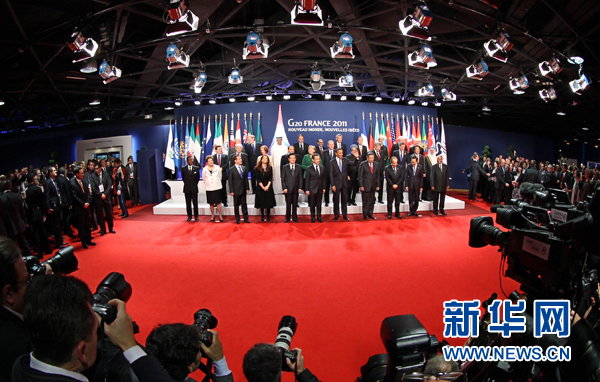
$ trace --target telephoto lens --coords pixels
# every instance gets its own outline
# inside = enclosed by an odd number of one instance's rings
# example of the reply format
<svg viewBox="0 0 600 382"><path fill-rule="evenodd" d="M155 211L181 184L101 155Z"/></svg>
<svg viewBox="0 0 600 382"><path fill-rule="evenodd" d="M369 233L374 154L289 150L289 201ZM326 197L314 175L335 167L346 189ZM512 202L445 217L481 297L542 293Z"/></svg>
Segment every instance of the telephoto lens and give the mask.
<svg viewBox="0 0 600 382"><path fill-rule="evenodd" d="M46 270L44 265L48 265L51 267L54 274L61 275L69 274L78 269L78 261L74 254L74 249L71 245L58 251L55 256L52 257L46 261L40 262L38 258L34 256L28 256L23 258L27 267L28 273L33 275L34 277L45 274Z"/></svg>
<svg viewBox="0 0 600 382"><path fill-rule="evenodd" d="M296 320L293 316L284 316L281 320L279 324L278 334L275 341L275 346L278 347L282 355L282 370L290 372L292 371L287 364L286 359L290 359L291 363L295 363L296 359L296 351L290 351L290 347L292 339L297 329L297 325Z"/></svg>
<svg viewBox="0 0 600 382"><path fill-rule="evenodd" d="M217 318L213 316L210 310L206 309L199 309L194 315L194 321L193 325L197 328L200 335L200 340L205 346L210 347L213 342L213 338L212 333L207 330L209 329L213 329L217 326L218 322Z"/></svg>
<svg viewBox="0 0 600 382"><path fill-rule="evenodd" d="M116 319L117 313L117 309L113 306L108 304L108 302L114 299L119 299L126 302L130 299L132 292L132 287L125 279L123 274L116 272L112 272L103 279L98 286L96 291L93 296L92 309L101 316L106 324L111 324Z"/></svg>

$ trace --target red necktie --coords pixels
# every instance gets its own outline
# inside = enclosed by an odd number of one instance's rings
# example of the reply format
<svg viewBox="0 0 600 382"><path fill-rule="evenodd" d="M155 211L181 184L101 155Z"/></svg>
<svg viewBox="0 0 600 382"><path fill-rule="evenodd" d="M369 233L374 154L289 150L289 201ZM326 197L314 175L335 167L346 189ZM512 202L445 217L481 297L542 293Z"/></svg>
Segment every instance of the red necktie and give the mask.
<svg viewBox="0 0 600 382"><path fill-rule="evenodd" d="M221 166L221 155L218 155L218 165Z"/></svg>
<svg viewBox="0 0 600 382"><path fill-rule="evenodd" d="M373 172L373 167L371 162L370 166L370 170L372 174Z"/></svg>

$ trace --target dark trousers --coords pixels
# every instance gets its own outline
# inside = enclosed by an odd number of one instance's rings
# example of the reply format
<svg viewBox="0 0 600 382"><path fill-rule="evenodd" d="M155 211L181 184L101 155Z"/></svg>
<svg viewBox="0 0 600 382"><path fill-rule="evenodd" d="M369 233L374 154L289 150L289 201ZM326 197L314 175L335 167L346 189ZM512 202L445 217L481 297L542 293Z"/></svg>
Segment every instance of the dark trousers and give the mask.
<svg viewBox="0 0 600 382"><path fill-rule="evenodd" d="M348 201L351 203L356 203L356 196L358 192L359 188L359 186L358 179L352 179L354 180L350 180L350 186L348 189Z"/></svg>
<svg viewBox="0 0 600 382"><path fill-rule="evenodd" d="M288 192L285 194L286 206L286 220L290 220L290 216L292 219L297 220L297 212L298 194L298 190L289 190L288 188Z"/></svg>
<svg viewBox="0 0 600 382"><path fill-rule="evenodd" d="M309 196L309 206L311 214L311 216L314 220L316 214L316 218L321 218L322 203L323 197L323 192L317 192L315 193L311 193Z"/></svg>
<svg viewBox="0 0 600 382"><path fill-rule="evenodd" d="M331 185L330 181L329 174L326 175L325 186L325 190L324 199L326 204L329 204L330 200L330 189Z"/></svg>
<svg viewBox="0 0 600 382"><path fill-rule="evenodd" d="M30 245L26 239L25 235L25 231L11 237L9 237L13 240L18 244L23 256L26 257L31 255Z"/></svg>
<svg viewBox="0 0 600 382"><path fill-rule="evenodd" d="M29 221L29 228L31 231L32 235L31 235L33 243L34 248L38 255L39 256L43 256L44 253L48 254L52 252L48 238L48 235L42 220L38 220L34 221Z"/></svg>
<svg viewBox="0 0 600 382"><path fill-rule="evenodd" d="M476 194L479 181L477 180L469 179L470 184L469 189L469 199L472 200L476 198Z"/></svg>
<svg viewBox="0 0 600 382"><path fill-rule="evenodd" d="M62 229L63 233L70 236L74 234L71 228L71 209L68 207L61 207L61 221Z"/></svg>
<svg viewBox="0 0 600 382"><path fill-rule="evenodd" d="M505 203L507 206L510 202L512 198L513 190L514 192L514 185L513 187L511 183L511 187L507 188L506 187L505 194Z"/></svg>
<svg viewBox="0 0 600 382"><path fill-rule="evenodd" d="M433 191L431 190L431 186L430 182L429 177L425 177L424 180L424 186L422 194L422 200L431 201L433 198Z"/></svg>
<svg viewBox="0 0 600 382"><path fill-rule="evenodd" d="M55 240L55 245L57 248L63 245L62 237L61 220L62 222L61 216L61 212L60 207L56 207L51 214L47 214L47 221L49 228L50 234L54 236Z"/></svg>
<svg viewBox="0 0 600 382"><path fill-rule="evenodd" d="M409 201L410 213L412 214L416 214L418 209L419 204L419 200L420 188L416 187L412 188L413 187L409 188Z"/></svg>
<svg viewBox="0 0 600 382"><path fill-rule="evenodd" d="M432 191L434 196L433 201L433 210L434 212L438 212L438 211L442 212L444 211L445 203L446 190L445 189L441 192Z"/></svg>
<svg viewBox="0 0 600 382"><path fill-rule="evenodd" d="M97 219L96 215L96 209L97 209L95 200L92 200L89 207L88 208L90 211L90 221L92 229L92 230L96 230L98 227Z"/></svg>
<svg viewBox="0 0 600 382"><path fill-rule="evenodd" d="M106 232L106 225L108 225L108 231L113 230L113 214L112 210L113 208L111 198L108 197L104 199L96 200L96 215L99 227L101 232Z"/></svg>
<svg viewBox="0 0 600 382"><path fill-rule="evenodd" d="M241 206L242 213L245 221L248 221L249 217L248 218L247 197L245 192L243 193L238 195L234 195L233 200L234 198L234 210L236 221L240 221L239 207Z"/></svg>
<svg viewBox="0 0 600 382"><path fill-rule="evenodd" d="M138 184L132 179L128 179L127 185L128 184L129 193L131 204L132 206L139 203Z"/></svg>
<svg viewBox="0 0 600 382"><path fill-rule="evenodd" d="M124 216L128 216L128 213L125 201L124 195L121 191L121 194L117 196L118 201L122 211L122 213Z"/></svg>
<svg viewBox="0 0 600 382"><path fill-rule="evenodd" d="M382 173L380 173L380 178L378 186L380 190L376 191L377 197L377 199L380 203L383 202L383 192L384 174Z"/></svg>
<svg viewBox="0 0 600 382"><path fill-rule="evenodd" d="M400 200L401 196L403 193L403 191L401 187L394 189L388 186L387 191L387 207L388 215L391 215L393 211L394 207L396 212L398 215L400 212Z"/></svg>
<svg viewBox="0 0 600 382"><path fill-rule="evenodd" d="M73 222L78 231L78 236L82 244L83 243L90 243L92 239L91 234L91 228L90 211L90 206L79 214L73 216Z"/></svg>
<svg viewBox="0 0 600 382"><path fill-rule="evenodd" d="M376 191L374 186L370 191L363 191L362 194L362 199L363 217L371 216L373 215L375 200L375 193Z"/></svg>
<svg viewBox="0 0 600 382"><path fill-rule="evenodd" d="M341 209L343 217L347 217L347 200L348 192L347 188L336 188L336 192L333 192L334 215L336 217L338 217L340 213L340 198L341 200Z"/></svg>
<svg viewBox="0 0 600 382"><path fill-rule="evenodd" d="M252 190L253 194L256 194L258 185L257 176L256 172L253 168L250 170L251 178Z"/></svg>
<svg viewBox="0 0 600 382"><path fill-rule="evenodd" d="M193 210L195 219L196 217L197 219L199 214L198 211L198 193L186 192L185 195L186 205L186 209L188 218L192 219L192 205L193 203L194 210Z"/></svg>
<svg viewBox="0 0 600 382"><path fill-rule="evenodd" d="M228 178L227 173L226 175L225 170L222 175L222 187L220 191L221 195L221 200L224 206L227 206L228 202L227 186Z"/></svg>
<svg viewBox="0 0 600 382"><path fill-rule="evenodd" d="M503 188L501 189L496 188L496 194L494 200L494 204L501 204L503 197L504 197L503 192L504 189Z"/></svg>

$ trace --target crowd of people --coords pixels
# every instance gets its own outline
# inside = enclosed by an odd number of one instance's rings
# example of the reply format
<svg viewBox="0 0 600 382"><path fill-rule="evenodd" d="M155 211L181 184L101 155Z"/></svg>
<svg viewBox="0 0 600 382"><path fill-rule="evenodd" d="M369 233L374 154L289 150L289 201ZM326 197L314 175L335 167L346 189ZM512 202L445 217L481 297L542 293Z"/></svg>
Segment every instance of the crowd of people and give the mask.
<svg viewBox="0 0 600 382"><path fill-rule="evenodd" d="M475 152L470 159L469 166L462 172L467 173L470 184L468 199L477 202L477 193L481 193L481 199L486 202L495 204L508 203L514 198L519 198L519 186L525 183L540 184L546 189L557 189L567 191L572 204L576 204L580 201L585 201L587 196L595 194L600 186L600 177L599 168L588 168L583 162L580 166L564 163L551 163L547 161L537 161L517 156L504 158L501 154L498 158L481 157Z"/></svg>
<svg viewBox="0 0 600 382"><path fill-rule="evenodd" d="M211 222L223 222L222 207L228 207L228 196L232 196L236 223L240 225L242 215L245 222L249 224L247 193L255 193L255 208L260 209L261 221L270 221L270 210L277 205L275 195L282 193L285 197L286 211L285 222L298 222L298 195L304 192L307 196L312 222L323 222L322 213L323 200L326 207L332 202L334 220L343 219L348 220L347 206L357 206L356 199L359 189L362 196L363 220L376 219L373 214L375 203L387 204L387 218L402 218L399 205L404 202L404 192L408 192L410 211L407 215L418 217L417 211L420 200L433 201L433 214L438 215L447 215L444 209L445 195L449 185L449 172L442 156L437 156L433 148L424 156L422 147L418 145L408 148L404 139L400 136L391 149L385 146L385 137L380 137L372 150L368 150L361 137L350 148L349 154L341 133L325 144L320 138L315 146L304 142L304 136L300 133L295 144L284 146L282 137L276 137L276 143L272 149L256 141L253 135L249 136L248 143L244 145L239 139L228 154L223 153L223 147L215 146L215 154L206 157L206 166L201 170L192 156L187 158L187 165L181 169L188 221L198 220L198 183L203 180L206 192L206 198L211 210ZM387 199L384 203L384 180Z"/></svg>
<svg viewBox="0 0 600 382"><path fill-rule="evenodd" d="M123 219L129 216L126 201L130 200L129 207L139 205L137 165L130 156L125 166L119 158L113 158L68 164L61 166L47 166L40 169L29 166L0 177L0 234L16 240L24 256L35 255L39 258L52 253L52 246L59 250L67 246L66 237L76 239L74 227L84 249L97 245L92 239L92 232L98 230L101 236L110 233L116 233L113 224L113 210L115 206L122 212L118 215Z"/></svg>

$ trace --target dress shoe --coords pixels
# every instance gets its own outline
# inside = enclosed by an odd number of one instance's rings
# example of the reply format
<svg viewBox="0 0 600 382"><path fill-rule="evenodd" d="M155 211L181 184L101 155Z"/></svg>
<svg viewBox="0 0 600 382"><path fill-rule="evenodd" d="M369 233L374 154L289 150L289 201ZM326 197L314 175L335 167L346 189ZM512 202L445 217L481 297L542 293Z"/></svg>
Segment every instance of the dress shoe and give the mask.
<svg viewBox="0 0 600 382"><path fill-rule="evenodd" d="M247 218L244 219L245 223L250 223L249 219Z"/></svg>
<svg viewBox="0 0 600 382"><path fill-rule="evenodd" d="M126 216L124 214L120 214L117 216L121 217Z"/></svg>
<svg viewBox="0 0 600 382"><path fill-rule="evenodd" d="M223 204L224 207L228 207L228 204L226 203Z"/></svg>
<svg viewBox="0 0 600 382"><path fill-rule="evenodd" d="M240 221L238 218L236 221L236 225L237 223L238 225L242 223Z"/></svg>
<svg viewBox="0 0 600 382"><path fill-rule="evenodd" d="M84 243L82 245L83 249L88 249L88 245Z"/></svg>
<svg viewBox="0 0 600 382"><path fill-rule="evenodd" d="M100 236L103 236L107 233L105 231L100 231Z"/></svg>
<svg viewBox="0 0 600 382"><path fill-rule="evenodd" d="M367 216L363 216L363 219L366 220L368 219Z"/></svg>
<svg viewBox="0 0 600 382"><path fill-rule="evenodd" d="M348 201L347 206L351 206L352 205L350 201L349 203Z"/></svg>
<svg viewBox="0 0 600 382"><path fill-rule="evenodd" d="M396 217L400 219L402 219L402 217L399 212L395 214L395 218Z"/></svg>
<svg viewBox="0 0 600 382"><path fill-rule="evenodd" d="M474 198L473 197L472 201L476 202L480 201L478 199Z"/></svg>
<svg viewBox="0 0 600 382"><path fill-rule="evenodd" d="M215 217L213 217L215 216L211 217L210 222L214 222L215 221Z"/></svg>
<svg viewBox="0 0 600 382"><path fill-rule="evenodd" d="M284 222L286 223L291 222L289 221L291 220L286 218Z"/></svg>
<svg viewBox="0 0 600 382"><path fill-rule="evenodd" d="M325 203L325 207L328 207L329 205L329 203Z"/></svg>
<svg viewBox="0 0 600 382"><path fill-rule="evenodd" d="M321 217L318 217L317 220L318 222L322 223L323 221Z"/></svg>
<svg viewBox="0 0 600 382"><path fill-rule="evenodd" d="M313 217L311 217L311 223L315 223L315 218Z"/></svg>
<svg viewBox="0 0 600 382"><path fill-rule="evenodd" d="M448 214L444 212L446 211L440 211L440 214L445 216Z"/></svg>
<svg viewBox="0 0 600 382"><path fill-rule="evenodd" d="M436 211L433 211L434 215L438 215L440 214Z"/></svg>
<svg viewBox="0 0 600 382"><path fill-rule="evenodd" d="M351 220L346 216L344 216L343 219L347 221Z"/></svg>
<svg viewBox="0 0 600 382"><path fill-rule="evenodd" d="M298 223L298 219L296 218L291 220L294 220L292 221Z"/></svg>
<svg viewBox="0 0 600 382"><path fill-rule="evenodd" d="M122 215L122 218L126 218L130 216L128 214L126 215Z"/></svg>
<svg viewBox="0 0 600 382"><path fill-rule="evenodd" d="M87 244L87 245L92 246L96 246L96 243L91 241L90 240Z"/></svg>
<svg viewBox="0 0 600 382"><path fill-rule="evenodd" d="M198 222L199 221L199 217L195 217L195 221Z"/></svg>
<svg viewBox="0 0 600 382"><path fill-rule="evenodd" d="M392 214L388 214L388 219L392 219Z"/></svg>
<svg viewBox="0 0 600 382"><path fill-rule="evenodd" d="M373 220L376 220L376 217L372 216L374 215L370 215L367 217Z"/></svg>
<svg viewBox="0 0 600 382"><path fill-rule="evenodd" d="M354 201L352 204L353 206L357 206L357 205Z"/></svg>
<svg viewBox="0 0 600 382"><path fill-rule="evenodd" d="M193 219L190 217L189 217L187 218L187 222L189 222Z"/></svg>
<svg viewBox="0 0 600 382"><path fill-rule="evenodd" d="M338 220L339 219L339 215L337 216L336 217L335 215L334 220Z"/></svg>
<svg viewBox="0 0 600 382"><path fill-rule="evenodd" d="M116 234L116 231L114 229L110 229L109 232L115 234Z"/></svg>

